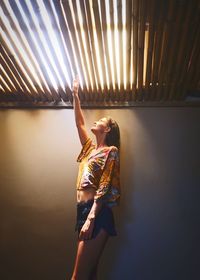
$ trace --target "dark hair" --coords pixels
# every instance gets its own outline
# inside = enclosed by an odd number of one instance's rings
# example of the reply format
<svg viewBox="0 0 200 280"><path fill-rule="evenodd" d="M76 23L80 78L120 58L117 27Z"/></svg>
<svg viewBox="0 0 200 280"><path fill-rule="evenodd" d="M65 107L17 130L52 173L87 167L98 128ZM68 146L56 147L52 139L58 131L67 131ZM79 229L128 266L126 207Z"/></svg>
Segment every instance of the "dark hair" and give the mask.
<svg viewBox="0 0 200 280"><path fill-rule="evenodd" d="M108 146L116 146L119 150L120 148L120 132L119 127L116 121L114 120L110 117L106 117L108 125L109 128L110 126L110 130L106 135L105 141Z"/></svg>

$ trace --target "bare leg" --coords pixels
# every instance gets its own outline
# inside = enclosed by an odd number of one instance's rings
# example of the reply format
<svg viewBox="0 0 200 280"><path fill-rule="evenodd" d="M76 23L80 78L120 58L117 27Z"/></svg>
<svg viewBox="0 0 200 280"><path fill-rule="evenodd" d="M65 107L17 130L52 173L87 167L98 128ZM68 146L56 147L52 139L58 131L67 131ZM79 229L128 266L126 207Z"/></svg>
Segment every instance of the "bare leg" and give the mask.
<svg viewBox="0 0 200 280"><path fill-rule="evenodd" d="M108 239L108 235L107 232L102 229L96 237L95 239L78 241L78 245L77 254L75 262L74 271L71 280L90 280L97 279L96 277L96 273L99 260L106 243Z"/></svg>

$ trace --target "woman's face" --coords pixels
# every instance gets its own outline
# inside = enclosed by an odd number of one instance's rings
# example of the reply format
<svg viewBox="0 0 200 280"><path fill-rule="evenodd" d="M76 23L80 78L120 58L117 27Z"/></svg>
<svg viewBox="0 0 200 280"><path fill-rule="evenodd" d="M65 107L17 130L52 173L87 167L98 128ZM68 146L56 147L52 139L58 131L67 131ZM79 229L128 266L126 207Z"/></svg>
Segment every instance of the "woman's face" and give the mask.
<svg viewBox="0 0 200 280"><path fill-rule="evenodd" d="M106 117L103 117L105 118L101 118L100 120L94 122L94 124L91 128L91 130L95 135L98 132L102 133L107 132L110 130L108 126L108 122Z"/></svg>

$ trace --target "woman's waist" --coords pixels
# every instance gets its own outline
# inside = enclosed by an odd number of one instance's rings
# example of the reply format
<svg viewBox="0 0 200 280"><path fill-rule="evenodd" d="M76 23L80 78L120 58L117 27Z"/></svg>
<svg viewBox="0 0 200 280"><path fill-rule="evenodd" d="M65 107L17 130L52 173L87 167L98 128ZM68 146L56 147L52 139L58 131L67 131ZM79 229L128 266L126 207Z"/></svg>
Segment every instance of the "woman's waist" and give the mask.
<svg viewBox="0 0 200 280"><path fill-rule="evenodd" d="M77 200L78 204L80 202L88 202L86 201L90 200L94 199L94 197L96 193L96 188L92 186L91 188L91 186L86 188L77 189Z"/></svg>

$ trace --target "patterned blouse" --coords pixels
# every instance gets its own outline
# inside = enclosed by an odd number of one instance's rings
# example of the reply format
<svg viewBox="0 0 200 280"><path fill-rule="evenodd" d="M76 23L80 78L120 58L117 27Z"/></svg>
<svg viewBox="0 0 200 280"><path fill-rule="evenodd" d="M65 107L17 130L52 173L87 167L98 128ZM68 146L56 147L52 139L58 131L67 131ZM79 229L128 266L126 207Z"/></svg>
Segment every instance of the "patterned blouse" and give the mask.
<svg viewBox="0 0 200 280"><path fill-rule="evenodd" d="M86 142L83 146L81 151L77 159L77 162L80 162L78 175L77 182L77 190L83 190L87 188L95 188L96 192L94 200L100 200L107 204L107 205L111 207L117 204L119 200L120 194L120 183L119 172L120 174L119 155L118 148L114 146L106 147L102 149L94 155L91 155L92 150L94 150L95 146L89 137Z"/></svg>

